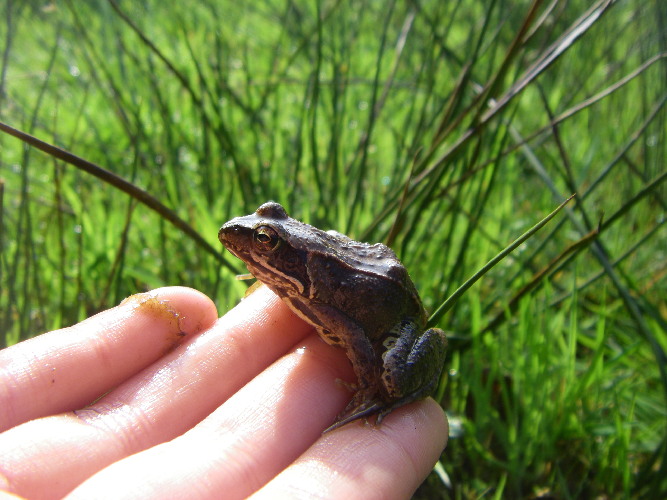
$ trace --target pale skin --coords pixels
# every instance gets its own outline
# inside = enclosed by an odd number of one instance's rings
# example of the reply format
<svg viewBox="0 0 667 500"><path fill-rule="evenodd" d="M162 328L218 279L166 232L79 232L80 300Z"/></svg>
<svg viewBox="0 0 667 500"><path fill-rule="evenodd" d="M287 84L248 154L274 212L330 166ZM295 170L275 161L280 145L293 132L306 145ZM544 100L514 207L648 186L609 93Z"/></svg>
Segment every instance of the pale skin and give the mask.
<svg viewBox="0 0 667 500"><path fill-rule="evenodd" d="M211 300L195 290L172 286L136 296L73 327L48 333L0 351L0 491L0 498L140 498L144 499L269 498L408 498L427 475L447 443L447 420L441 408L431 398L396 409L378 427L358 421L321 435L350 399L350 394L336 379L354 381L352 371L343 351L325 344L268 289L263 286L220 319Z"/></svg>

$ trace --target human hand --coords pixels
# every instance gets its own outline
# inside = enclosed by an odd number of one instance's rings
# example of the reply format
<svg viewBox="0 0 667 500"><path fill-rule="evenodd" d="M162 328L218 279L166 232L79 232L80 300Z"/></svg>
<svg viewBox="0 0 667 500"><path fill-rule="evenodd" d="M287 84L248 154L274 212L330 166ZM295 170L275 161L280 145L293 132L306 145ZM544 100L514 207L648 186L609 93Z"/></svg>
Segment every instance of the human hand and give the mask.
<svg viewBox="0 0 667 500"><path fill-rule="evenodd" d="M325 344L266 287L261 287L219 320L212 301L193 289L170 287L131 297L118 306L65 329L51 332L0 351L0 432L0 489L26 498L121 498L252 498L408 498L432 468L447 440L447 421L441 408L431 398L396 409L377 427L356 422L321 435L351 397L334 379L355 379L344 352Z"/></svg>

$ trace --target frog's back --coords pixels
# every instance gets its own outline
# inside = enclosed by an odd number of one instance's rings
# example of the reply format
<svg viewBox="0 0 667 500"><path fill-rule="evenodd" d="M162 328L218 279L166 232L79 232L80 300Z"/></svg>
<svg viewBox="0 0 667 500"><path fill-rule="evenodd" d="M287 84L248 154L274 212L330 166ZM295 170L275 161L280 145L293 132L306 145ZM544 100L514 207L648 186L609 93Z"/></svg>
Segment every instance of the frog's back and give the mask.
<svg viewBox="0 0 667 500"><path fill-rule="evenodd" d="M393 251L383 244L369 244L355 241L345 237L347 241L339 242L339 246L324 253L316 252L311 254L308 268L313 288L313 300L324 303L343 311L366 330L370 338L380 338L399 322L408 319L420 324L425 323L425 313L416 290L405 268L396 257Z"/></svg>

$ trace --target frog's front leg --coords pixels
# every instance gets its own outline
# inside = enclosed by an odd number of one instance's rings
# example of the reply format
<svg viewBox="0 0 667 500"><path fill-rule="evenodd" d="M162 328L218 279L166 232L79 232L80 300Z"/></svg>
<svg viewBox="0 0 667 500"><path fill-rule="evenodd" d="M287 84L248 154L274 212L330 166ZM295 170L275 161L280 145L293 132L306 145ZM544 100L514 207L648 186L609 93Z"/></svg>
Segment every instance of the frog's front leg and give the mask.
<svg viewBox="0 0 667 500"><path fill-rule="evenodd" d="M403 321L392 331L390 339L393 345L388 345L383 358L383 369L381 375L382 383L386 392L386 402L379 413L377 422L396 408L431 395L437 386L446 355L447 341L445 334L442 330L435 328L427 330L421 334L415 323L410 321Z"/></svg>
<svg viewBox="0 0 667 500"><path fill-rule="evenodd" d="M357 381L352 384L342 382L345 387L354 391L352 398L343 412L339 414L334 423L325 432L332 430L354 420L369 416L381 410L383 406L380 396L379 378L381 367L381 362L363 328L355 321L340 311L325 304L316 304L311 310L312 320L320 337L329 344L343 348L352 365Z"/></svg>

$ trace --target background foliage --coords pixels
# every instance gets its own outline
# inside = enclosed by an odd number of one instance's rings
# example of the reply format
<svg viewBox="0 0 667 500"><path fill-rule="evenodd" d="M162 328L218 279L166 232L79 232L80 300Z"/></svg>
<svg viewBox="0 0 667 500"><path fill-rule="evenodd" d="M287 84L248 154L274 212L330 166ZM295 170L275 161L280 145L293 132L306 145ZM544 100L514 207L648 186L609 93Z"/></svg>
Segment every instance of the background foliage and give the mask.
<svg viewBox="0 0 667 500"><path fill-rule="evenodd" d="M232 277L242 267L222 252L216 238L218 226L233 216L249 213L268 198L280 201L296 218L368 241L388 241L405 262L431 311L479 267L571 193L578 195L567 211L474 286L438 324L449 332L452 348L439 396L452 421L452 439L435 472L416 494L422 498L521 497L655 497L667 492L665 335L667 314L665 211L665 100L667 96L667 8L662 1L491 2L294 0L165 2L9 0L0 5L0 120L98 165L117 176L25 145L5 131L0 137L0 321L5 344L75 322L134 293L163 285L189 285L214 297L221 312L235 304L243 289Z"/></svg>

